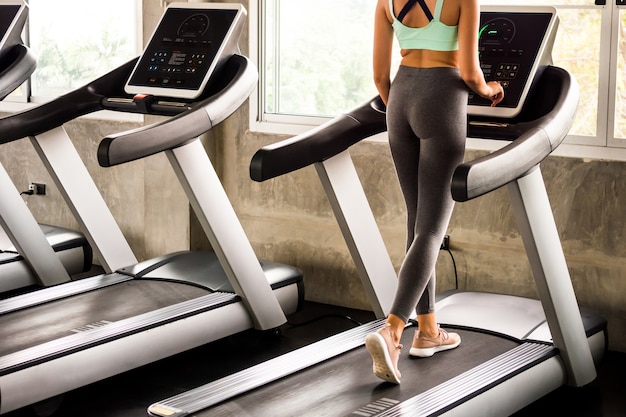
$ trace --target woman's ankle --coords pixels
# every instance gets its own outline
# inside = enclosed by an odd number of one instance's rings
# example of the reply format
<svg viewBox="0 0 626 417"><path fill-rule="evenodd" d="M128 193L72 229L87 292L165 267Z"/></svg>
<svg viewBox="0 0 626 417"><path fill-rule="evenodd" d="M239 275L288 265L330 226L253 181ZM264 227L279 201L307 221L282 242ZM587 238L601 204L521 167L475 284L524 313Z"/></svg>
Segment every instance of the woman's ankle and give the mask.
<svg viewBox="0 0 626 417"><path fill-rule="evenodd" d="M406 324L404 320L397 316L393 314L389 314L386 322L391 328L394 339L394 343L399 344L404 329Z"/></svg>
<svg viewBox="0 0 626 417"><path fill-rule="evenodd" d="M427 314L422 314L417 316L418 328L419 332L427 337L436 337L439 333L439 326L436 319L435 313L429 313Z"/></svg>

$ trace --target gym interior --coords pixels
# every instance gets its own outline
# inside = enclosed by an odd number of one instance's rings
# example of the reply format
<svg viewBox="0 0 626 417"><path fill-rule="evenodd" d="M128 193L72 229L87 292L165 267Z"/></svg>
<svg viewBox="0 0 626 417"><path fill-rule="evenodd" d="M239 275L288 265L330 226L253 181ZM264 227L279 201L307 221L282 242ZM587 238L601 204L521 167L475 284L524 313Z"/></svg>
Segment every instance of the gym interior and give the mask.
<svg viewBox="0 0 626 417"><path fill-rule="evenodd" d="M304 289L304 308L286 318L302 322L328 315L349 316L363 322L380 317L371 300L316 169L311 165L262 182L250 180L250 163L258 150L291 138L293 134L258 132L251 128L250 101L246 100L222 121L199 137L257 258L295 267L301 271ZM619 395L626 383L626 239L626 182L626 151L618 149L612 158L560 147L541 161L541 171L578 305L606 319L606 350L603 361L597 365L598 376L591 386L552 390L516 411L517 415L541 415L555 405L572 404L564 414L614 416L626 414L626 403ZM215 249L166 154L158 153L125 163L103 167L96 153L103 138L162 122L167 116L145 114L140 121L101 119L95 114L66 121L63 125L139 263L175 251L211 251ZM244 331L207 344L70 391L51 415L133 416L146 414L150 404L258 362L352 326L348 320L324 317L313 323L311 329L284 329L283 336L296 335L302 340L283 344L266 334ZM447 248L441 251L436 266L438 293L453 290L503 294L539 300L540 296L507 188L503 187L476 198L456 204L448 230ZM352 144L349 152L393 268L397 271L405 253L405 208L386 140L378 136ZM32 182L46 184L45 196L22 195L37 222L79 231L81 226L30 140L17 140L2 144L0 162L20 192ZM142 0L143 42L147 43L168 6L161 0ZM200 411L193 415L259 415L225 399L217 409ZM251 57L249 13L245 18L238 41L241 55ZM486 145L473 143L466 151L466 161L477 160L494 152ZM231 346L240 342L259 352L259 358L239 358L251 354L245 349ZM12 417L34 412L32 404L6 413ZM103 273L96 252L92 269L84 275ZM341 394L334 393L331 400L341 402ZM212 368L195 362L214 361ZM259 7L242 0L243 8ZM333 416L332 407L319 409ZM371 371L371 363L362 363L362 367ZM0 381L0 399L5 400ZM223 371L214 369L224 362ZM49 405L42 400L40 409ZM372 377L371 386L379 384Z"/></svg>

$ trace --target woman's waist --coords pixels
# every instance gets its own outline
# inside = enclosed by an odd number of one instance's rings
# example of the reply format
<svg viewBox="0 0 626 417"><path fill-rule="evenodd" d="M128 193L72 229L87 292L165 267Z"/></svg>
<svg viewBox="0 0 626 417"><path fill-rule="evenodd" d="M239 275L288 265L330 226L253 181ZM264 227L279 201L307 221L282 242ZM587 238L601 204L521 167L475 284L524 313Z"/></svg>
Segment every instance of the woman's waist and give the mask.
<svg viewBox="0 0 626 417"><path fill-rule="evenodd" d="M409 67L422 68L446 67L453 68L458 68L458 53L455 51L437 51L418 49L413 49L407 50L405 49L401 51L402 58L401 65Z"/></svg>
<svg viewBox="0 0 626 417"><path fill-rule="evenodd" d="M400 65L395 75L394 80L392 85L405 87L408 85L418 86L421 90L425 86L437 86L434 91L438 88L447 88L454 89L467 94L468 90L460 75L460 70L456 67L447 67L443 66L435 67L416 67Z"/></svg>

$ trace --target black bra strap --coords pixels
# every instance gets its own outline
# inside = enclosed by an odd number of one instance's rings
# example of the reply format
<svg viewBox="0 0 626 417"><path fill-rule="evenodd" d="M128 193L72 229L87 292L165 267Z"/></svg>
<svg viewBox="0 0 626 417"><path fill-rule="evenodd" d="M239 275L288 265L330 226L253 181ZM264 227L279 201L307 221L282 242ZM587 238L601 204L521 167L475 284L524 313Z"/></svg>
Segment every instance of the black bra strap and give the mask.
<svg viewBox="0 0 626 417"><path fill-rule="evenodd" d="M397 18L401 23L406 15L416 3L419 3L429 21L433 20L434 18L431 12L426 4L424 0L408 0L404 7L400 12Z"/></svg>

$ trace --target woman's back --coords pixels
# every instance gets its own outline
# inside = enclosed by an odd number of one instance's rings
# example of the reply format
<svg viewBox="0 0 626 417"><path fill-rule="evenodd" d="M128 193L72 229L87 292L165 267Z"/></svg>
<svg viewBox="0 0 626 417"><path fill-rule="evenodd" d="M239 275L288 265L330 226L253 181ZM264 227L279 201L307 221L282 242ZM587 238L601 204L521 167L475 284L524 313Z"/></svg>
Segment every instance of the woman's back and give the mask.
<svg viewBox="0 0 626 417"><path fill-rule="evenodd" d="M393 10L389 10L388 17L398 30L398 35L406 39L401 45L402 65L425 68L432 67L458 67L458 54L455 47L448 46L456 43L456 39L450 39L454 30L454 35L459 22L460 14L460 0L423 0L424 4L430 13L430 17L418 3L403 13L403 9L407 6L409 0L390 0L390 9L393 3ZM428 42L419 39L419 30L428 30L432 41ZM413 28L418 29L414 35L417 39L412 43L410 37ZM436 40L432 38L432 33L437 33L442 39ZM439 16L437 12L438 1L444 4L438 4L441 8ZM438 17L439 22L432 22L433 16L436 21ZM435 24L439 25L439 28L431 28ZM436 32L429 29L439 29ZM415 47L412 45L420 45Z"/></svg>
<svg viewBox="0 0 626 417"><path fill-rule="evenodd" d="M459 24L460 10L460 0L443 0L443 4L440 18L441 22L449 26L455 26ZM429 24L429 20L421 7L417 4L410 9L402 21L407 26L417 28L424 27ZM401 11L407 3L407 0L393 0L394 11L394 15L398 17ZM437 0L424 0L425 3L429 10L434 14L436 7Z"/></svg>

